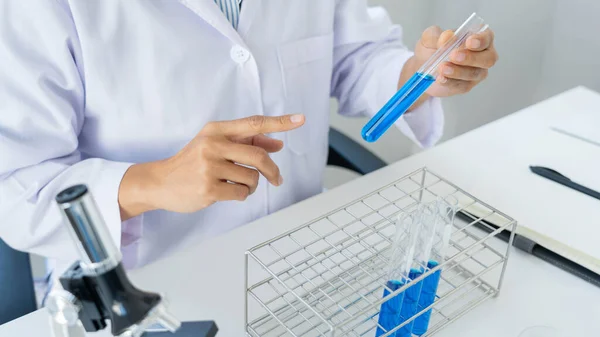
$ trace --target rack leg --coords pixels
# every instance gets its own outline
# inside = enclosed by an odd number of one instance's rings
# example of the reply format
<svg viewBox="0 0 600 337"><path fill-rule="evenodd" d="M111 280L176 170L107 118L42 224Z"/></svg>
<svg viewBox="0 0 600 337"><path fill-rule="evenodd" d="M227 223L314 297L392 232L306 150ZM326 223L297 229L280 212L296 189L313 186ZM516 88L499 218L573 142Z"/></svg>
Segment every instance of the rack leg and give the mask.
<svg viewBox="0 0 600 337"><path fill-rule="evenodd" d="M503 266L498 285L498 291L494 294L494 298L498 296L501 290L502 285L504 280L504 277L506 270L511 249L512 249L514 238L516 234L517 224L516 220L512 226L510 238L508 243L506 252L504 264Z"/></svg>

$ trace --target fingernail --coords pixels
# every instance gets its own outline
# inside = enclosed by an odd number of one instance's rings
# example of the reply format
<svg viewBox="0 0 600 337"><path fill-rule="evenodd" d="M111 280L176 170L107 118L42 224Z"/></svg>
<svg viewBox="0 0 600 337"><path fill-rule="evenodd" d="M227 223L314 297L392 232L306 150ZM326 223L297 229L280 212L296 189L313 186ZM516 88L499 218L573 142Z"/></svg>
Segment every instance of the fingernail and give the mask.
<svg viewBox="0 0 600 337"><path fill-rule="evenodd" d="M447 78L443 76L442 75L439 79L439 82L442 83L442 84L447 82Z"/></svg>
<svg viewBox="0 0 600 337"><path fill-rule="evenodd" d="M295 114L290 117L291 122L295 124L300 123L303 121L304 117L302 114Z"/></svg>
<svg viewBox="0 0 600 337"><path fill-rule="evenodd" d="M476 39L471 39L469 43L469 47L472 48L478 48L482 45L481 44L480 40Z"/></svg>
<svg viewBox="0 0 600 337"><path fill-rule="evenodd" d="M454 72L454 71L453 67L451 67L447 66L444 70L444 74L448 75L452 75Z"/></svg>
<svg viewBox="0 0 600 337"><path fill-rule="evenodd" d="M462 52L460 52L456 54L455 59L456 61L461 62L465 60L466 58L466 54Z"/></svg>
<svg viewBox="0 0 600 337"><path fill-rule="evenodd" d="M278 179L278 184L281 185L283 184L283 177L280 175Z"/></svg>

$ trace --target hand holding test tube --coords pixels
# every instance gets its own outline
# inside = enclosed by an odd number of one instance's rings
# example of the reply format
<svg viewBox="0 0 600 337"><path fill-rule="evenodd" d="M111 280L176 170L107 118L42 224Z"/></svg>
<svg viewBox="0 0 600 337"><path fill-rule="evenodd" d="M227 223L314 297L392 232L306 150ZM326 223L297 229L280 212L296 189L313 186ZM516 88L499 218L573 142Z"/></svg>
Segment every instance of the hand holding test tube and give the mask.
<svg viewBox="0 0 600 337"><path fill-rule="evenodd" d="M453 36L441 47L435 53L402 87L366 125L362 130L362 135L363 139L369 142L374 142L377 140L414 104L436 80L438 68L442 63L448 60L452 51L463 46L469 36L485 31L488 27L480 17L473 13L455 32Z"/></svg>

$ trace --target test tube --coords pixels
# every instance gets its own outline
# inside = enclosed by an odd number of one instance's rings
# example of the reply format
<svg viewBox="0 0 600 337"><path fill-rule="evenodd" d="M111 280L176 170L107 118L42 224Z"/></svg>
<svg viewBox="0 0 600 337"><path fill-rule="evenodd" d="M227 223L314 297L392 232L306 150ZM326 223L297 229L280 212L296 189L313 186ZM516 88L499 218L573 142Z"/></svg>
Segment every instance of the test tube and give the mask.
<svg viewBox="0 0 600 337"><path fill-rule="evenodd" d="M422 205L422 216L421 229L419 235L416 256L421 268L424 272L429 262L435 240L436 228L439 222L438 218L440 201L436 199L436 201Z"/></svg>
<svg viewBox="0 0 600 337"><path fill-rule="evenodd" d="M458 205L458 201L454 196L449 196L442 199L438 199L429 210L435 213L431 219L431 226L423 227L427 229L424 237L427 241L421 259L421 264L427 264L423 272L426 272L436 267L446 259L446 252L452 230L455 215ZM423 284L419 298L417 312L420 312L434 303L441 276L441 269L426 277L422 282ZM413 334L420 336L426 333L428 328L431 315L431 309L425 312L415 319L412 331ZM428 224L424 221L424 226Z"/></svg>
<svg viewBox="0 0 600 337"><path fill-rule="evenodd" d="M416 212L408 212L399 216L396 223L396 233L392 243L390 259L388 263L388 271L386 277L386 285L383 292L383 298L387 297L391 294L405 285L406 279L404 271L408 262L406 261L412 261L412 256L411 249L415 240L417 233L415 225L418 223ZM404 292L402 292L384 302L381 306L376 333L376 337L384 335L396 327L400 324L400 313L404 297ZM388 337L394 337L397 332L388 335Z"/></svg>
<svg viewBox="0 0 600 337"><path fill-rule="evenodd" d="M451 38L441 47L435 53L400 89L369 122L362 128L362 138L368 142L376 142L387 130L392 125L412 106L435 81L437 76L437 71L440 64L448 60L452 51L463 46L469 36L485 31L488 27L482 18L473 13L455 32L453 37Z"/></svg>
<svg viewBox="0 0 600 337"><path fill-rule="evenodd" d="M434 226L435 216L435 209L434 205L420 205L417 211L419 215L413 218L417 221L414 225L416 229L414 239L411 243L409 255L406 260L403 272L405 283L411 282L422 275L425 270L424 266L421 260L425 254L423 251L430 250L427 243L429 234L434 231L430 228ZM402 324L413 317L418 311L418 305L423 285L423 279L405 290L398 325ZM396 332L395 337L411 337L415 319L405 325Z"/></svg>

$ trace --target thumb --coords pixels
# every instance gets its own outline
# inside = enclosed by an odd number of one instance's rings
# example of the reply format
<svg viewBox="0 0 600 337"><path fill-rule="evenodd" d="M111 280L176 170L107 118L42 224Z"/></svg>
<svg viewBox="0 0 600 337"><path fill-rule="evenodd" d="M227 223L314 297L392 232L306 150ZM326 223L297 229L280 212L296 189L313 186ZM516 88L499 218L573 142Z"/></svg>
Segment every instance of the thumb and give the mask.
<svg viewBox="0 0 600 337"><path fill-rule="evenodd" d="M423 32L420 40L422 45L426 48L431 49L437 49L438 47L438 42L442 33L442 31L440 27L436 26L432 26L428 28Z"/></svg>

